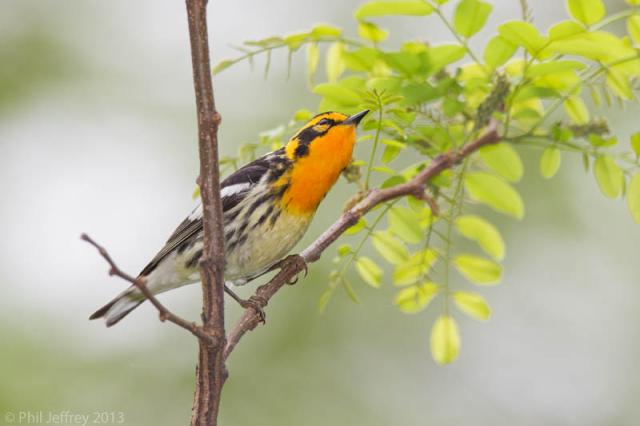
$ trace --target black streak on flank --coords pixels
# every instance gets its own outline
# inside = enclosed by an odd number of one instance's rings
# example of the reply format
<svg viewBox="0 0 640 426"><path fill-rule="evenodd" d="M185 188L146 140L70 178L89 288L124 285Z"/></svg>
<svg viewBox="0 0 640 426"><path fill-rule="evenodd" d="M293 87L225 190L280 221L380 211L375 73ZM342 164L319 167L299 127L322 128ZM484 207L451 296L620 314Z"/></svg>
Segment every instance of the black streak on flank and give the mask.
<svg viewBox="0 0 640 426"><path fill-rule="evenodd" d="M186 264L186 268L190 269L196 267L201 256L202 256L203 251L201 248L200 250L196 251L191 259L188 260Z"/></svg>
<svg viewBox="0 0 640 426"><path fill-rule="evenodd" d="M244 244L248 238L248 234L247 236L246 234L237 240L237 244L240 246Z"/></svg>
<svg viewBox="0 0 640 426"><path fill-rule="evenodd" d="M247 209L248 213L247 216L249 215L259 207L259 206L273 197L273 194L269 193L268 193L261 196L253 202L248 210Z"/></svg>
<svg viewBox="0 0 640 426"><path fill-rule="evenodd" d="M266 212L262 214L258 220L253 226L254 229L263 224L269 216L270 216L274 209L274 205L272 204L267 210Z"/></svg>
<svg viewBox="0 0 640 426"><path fill-rule="evenodd" d="M238 237L239 238L243 235L249 223L246 219L238 229L237 231Z"/></svg>
<svg viewBox="0 0 640 426"><path fill-rule="evenodd" d="M194 241L191 239L187 239L179 245L178 246L176 250L176 251L178 255L181 254L189 248L194 244Z"/></svg>
<svg viewBox="0 0 640 426"><path fill-rule="evenodd" d="M231 222L238 216L242 209L241 208L237 208L232 211L230 211L224 210L224 219L226 223L230 223Z"/></svg>
<svg viewBox="0 0 640 426"><path fill-rule="evenodd" d="M229 244L226 248L227 253L231 252L237 247L235 246L240 246L244 243L245 243L248 237L248 235L246 234L230 243Z"/></svg>
<svg viewBox="0 0 640 426"><path fill-rule="evenodd" d="M271 227L275 226L275 224L281 212L280 208L273 213L273 214L270 219Z"/></svg>

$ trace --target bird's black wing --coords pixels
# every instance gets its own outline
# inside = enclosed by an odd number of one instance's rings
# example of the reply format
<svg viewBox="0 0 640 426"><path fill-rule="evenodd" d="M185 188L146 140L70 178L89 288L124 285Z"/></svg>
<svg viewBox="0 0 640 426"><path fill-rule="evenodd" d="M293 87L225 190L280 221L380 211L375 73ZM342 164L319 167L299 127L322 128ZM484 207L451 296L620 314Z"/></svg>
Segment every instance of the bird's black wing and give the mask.
<svg viewBox="0 0 640 426"><path fill-rule="evenodd" d="M278 152L265 155L246 165L234 172L221 182L221 198L223 213L229 211L239 204L247 194L262 178L269 171L270 157L278 154ZM200 203L193 211L176 229L171 235L164 246L141 272L140 276L147 276L153 271L164 258L175 250L179 251L188 247L193 240L194 236L202 231L203 227L202 216L202 207Z"/></svg>

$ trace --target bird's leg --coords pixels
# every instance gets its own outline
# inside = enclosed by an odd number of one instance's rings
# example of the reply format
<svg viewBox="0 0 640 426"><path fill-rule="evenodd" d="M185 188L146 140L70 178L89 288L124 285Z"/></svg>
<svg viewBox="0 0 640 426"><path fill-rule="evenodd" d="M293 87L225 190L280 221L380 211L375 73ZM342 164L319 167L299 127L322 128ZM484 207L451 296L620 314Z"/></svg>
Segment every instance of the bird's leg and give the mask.
<svg viewBox="0 0 640 426"><path fill-rule="evenodd" d="M296 271L300 271L304 270L304 277L306 277L308 272L308 268L306 262L301 256L297 254L293 254L286 257L282 259L273 265L269 268L268 272L278 269L284 270L285 269L290 268ZM292 285L296 283L298 279L297 273L295 277L292 281L287 282L287 284Z"/></svg>
<svg viewBox="0 0 640 426"><path fill-rule="evenodd" d="M248 299L243 299L240 297L233 291L225 285L224 288L225 292L231 296L242 308L246 309L251 308L255 310L258 314L260 318L260 322L264 324L266 323L266 315L263 308L267 305L267 300L262 297L257 295L253 295Z"/></svg>

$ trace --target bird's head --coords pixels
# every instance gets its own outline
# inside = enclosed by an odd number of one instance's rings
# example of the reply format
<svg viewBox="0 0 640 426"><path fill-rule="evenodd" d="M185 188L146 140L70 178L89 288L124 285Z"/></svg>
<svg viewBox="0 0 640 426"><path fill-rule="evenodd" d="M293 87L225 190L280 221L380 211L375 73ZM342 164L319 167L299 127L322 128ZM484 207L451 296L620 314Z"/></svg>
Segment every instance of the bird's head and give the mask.
<svg viewBox="0 0 640 426"><path fill-rule="evenodd" d="M363 118L369 111L365 110L350 116L336 112L325 112L314 117L299 131L294 135L286 146L285 151L293 166L289 175L283 179L287 181L288 189L283 198L283 202L290 210L303 215L308 215L314 212L322 199L337 180L342 170L350 164L356 139L356 127Z"/></svg>
<svg viewBox="0 0 640 426"><path fill-rule="evenodd" d="M321 151L332 150L336 156L347 152L350 158L356 138L356 128L359 123L370 110L365 110L350 116L337 112L325 112L317 115L307 122L291 139L286 147L286 152L288 157L293 160L308 156L315 150L319 154Z"/></svg>

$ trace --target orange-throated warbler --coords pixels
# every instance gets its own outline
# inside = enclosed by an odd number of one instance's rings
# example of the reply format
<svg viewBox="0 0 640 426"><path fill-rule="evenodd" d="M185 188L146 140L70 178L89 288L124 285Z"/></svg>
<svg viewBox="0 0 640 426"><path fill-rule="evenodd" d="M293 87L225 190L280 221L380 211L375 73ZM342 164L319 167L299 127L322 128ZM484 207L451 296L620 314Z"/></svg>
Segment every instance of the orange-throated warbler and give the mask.
<svg viewBox="0 0 640 426"><path fill-rule="evenodd" d="M369 110L350 116L335 112L325 112L314 117L290 139L286 146L270 153L242 167L221 182L221 198L224 220L224 232L226 255L225 282L235 285L242 285L266 272L287 254L305 233L319 204L336 181L343 169L350 164L356 137L356 127ZM142 271L139 276L144 278L148 289L155 294L199 281L199 260L202 254L203 241L202 208L200 204L177 228L160 251ZM144 301L144 296L135 286L131 286L93 314L90 319L105 318L107 327L114 325Z"/></svg>

